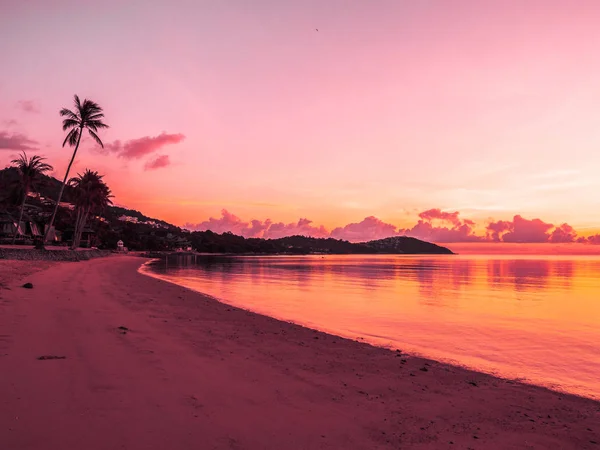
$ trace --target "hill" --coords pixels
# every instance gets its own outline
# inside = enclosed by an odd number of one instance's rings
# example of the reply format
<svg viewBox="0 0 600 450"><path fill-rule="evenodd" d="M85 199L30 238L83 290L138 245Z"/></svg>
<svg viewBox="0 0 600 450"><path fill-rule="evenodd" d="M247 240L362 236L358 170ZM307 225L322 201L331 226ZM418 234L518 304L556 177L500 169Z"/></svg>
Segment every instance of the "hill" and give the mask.
<svg viewBox="0 0 600 450"><path fill-rule="evenodd" d="M397 236L371 241L365 243L366 246L375 250L386 253L422 254L453 254L453 252L447 248L411 237L403 236Z"/></svg>
<svg viewBox="0 0 600 450"><path fill-rule="evenodd" d="M199 251L212 253L216 252L227 253L276 254L453 254L449 249L413 238L405 237L396 237L361 243L352 243L347 241L330 238L316 238L296 235L277 239L270 239L246 238L229 233L217 234L210 231L189 233L189 238L193 247Z"/></svg>
<svg viewBox="0 0 600 450"><path fill-rule="evenodd" d="M163 251L190 247L199 252L242 254L453 254L449 249L413 238L400 236L360 243L356 243L330 238L317 238L302 236L290 236L277 239L245 238L228 232L220 234L209 231L201 231L191 232L159 219L149 217L138 211L118 206L110 206L89 224L88 228L92 235L92 244L101 248L115 248L118 240L123 240L128 248L135 250ZM26 219L43 225L48 219L62 182L52 177L44 176L39 188L39 195L28 198ZM13 188L19 177L15 168L0 169L0 211L11 217L16 217L19 193ZM56 221L56 228L63 232L63 240L68 241L72 232L73 212L66 207L60 208ZM73 197L73 189L67 185L63 197L63 202L69 203Z"/></svg>

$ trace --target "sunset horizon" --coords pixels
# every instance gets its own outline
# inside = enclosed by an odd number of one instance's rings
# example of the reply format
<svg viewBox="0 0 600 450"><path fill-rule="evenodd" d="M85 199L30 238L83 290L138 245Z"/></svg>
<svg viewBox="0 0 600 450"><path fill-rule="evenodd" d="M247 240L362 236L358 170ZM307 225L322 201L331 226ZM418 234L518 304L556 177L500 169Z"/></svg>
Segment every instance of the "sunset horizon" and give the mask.
<svg viewBox="0 0 600 450"><path fill-rule="evenodd" d="M499 226L515 242L567 241L600 236L600 197L588 194L600 188L596 171L600 164L599 89L594 77L600 34L592 18L600 9L595 2L536 1L482 4L470 1L414 4L386 1L374 8L357 1L341 4L257 2L254 9L183 1L180 8L170 8L166 2L97 5L61 0L39 3L36 9L14 2L3 2L2 52L12 63L0 73L0 166L7 165L21 150L47 157L55 165L53 175L62 180L69 156L63 149L58 112L75 94L99 102L110 119L103 150L89 137L84 137L72 170L93 168L106 176L116 203L185 228L202 229L209 223L222 232L243 229L243 224L270 223L313 235L338 234L346 238L364 230L364 237L393 235L418 227L407 234L440 242L483 240ZM70 30L85 26L97 38L83 44L72 40ZM86 62L70 65L71 53L81 54ZM438 218L419 218L419 214L439 210ZM19 48L5 45L12 39L19 42Z"/></svg>

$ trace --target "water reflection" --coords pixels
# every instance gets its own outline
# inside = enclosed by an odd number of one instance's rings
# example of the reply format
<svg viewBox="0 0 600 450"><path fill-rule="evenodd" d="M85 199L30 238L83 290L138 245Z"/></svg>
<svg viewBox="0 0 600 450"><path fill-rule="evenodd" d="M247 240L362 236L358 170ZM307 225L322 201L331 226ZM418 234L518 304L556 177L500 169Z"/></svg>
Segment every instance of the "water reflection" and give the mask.
<svg viewBox="0 0 600 450"><path fill-rule="evenodd" d="M160 273L174 270L201 269L206 278L226 278L234 274L240 274L259 283L282 276L299 288L305 288L324 278L333 277L343 279L345 283L371 291L397 280L418 282L421 293L426 297L451 296L458 291L484 279L491 290L504 290L508 284L514 286L516 291L541 291L549 289L570 290L574 273L574 259L493 259L444 257L436 258L361 257L361 259L346 257L233 257L217 255L176 255L163 262L153 265L153 270ZM579 261L580 271L585 268L600 273L600 260Z"/></svg>
<svg viewBox="0 0 600 450"><path fill-rule="evenodd" d="M600 349L600 257L532 257L430 256L419 257L397 256L309 256L257 257L195 256L185 255L154 264L152 270L168 280L190 287L252 310L350 337L365 336L374 344L398 346L435 358L454 360L481 370L499 372L507 376L523 377L547 385L556 385L585 395L600 396ZM556 358L557 354L568 354L570 358Z"/></svg>

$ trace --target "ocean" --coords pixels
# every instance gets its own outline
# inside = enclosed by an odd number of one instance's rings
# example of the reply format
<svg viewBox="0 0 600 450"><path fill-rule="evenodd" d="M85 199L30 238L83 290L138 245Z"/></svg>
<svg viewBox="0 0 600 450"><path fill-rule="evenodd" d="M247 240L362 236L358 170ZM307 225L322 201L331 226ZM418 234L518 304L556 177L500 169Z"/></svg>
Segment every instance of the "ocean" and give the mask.
<svg viewBox="0 0 600 450"><path fill-rule="evenodd" d="M152 275L212 296L225 303L342 336L498 375L589 397L600 399L600 256L471 255L415 256L380 255L355 255L265 256L175 255L165 260L152 262L143 269Z"/></svg>

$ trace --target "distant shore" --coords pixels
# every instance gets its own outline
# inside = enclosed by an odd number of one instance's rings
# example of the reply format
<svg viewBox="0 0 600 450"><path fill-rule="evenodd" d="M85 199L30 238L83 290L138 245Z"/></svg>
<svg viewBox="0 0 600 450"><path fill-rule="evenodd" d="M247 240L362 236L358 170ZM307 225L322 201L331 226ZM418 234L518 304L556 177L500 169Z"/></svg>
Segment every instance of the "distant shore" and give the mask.
<svg viewBox="0 0 600 450"><path fill-rule="evenodd" d="M418 449L463 448L508 449L535 448L600 449L600 402L517 383L341 338L231 307L189 290L138 273L142 259L134 256L114 256L75 264L48 262L0 261L0 375L0 442L6 449L197 449L383 449L414 448ZM32 282L33 290L19 287L24 282Z"/></svg>

